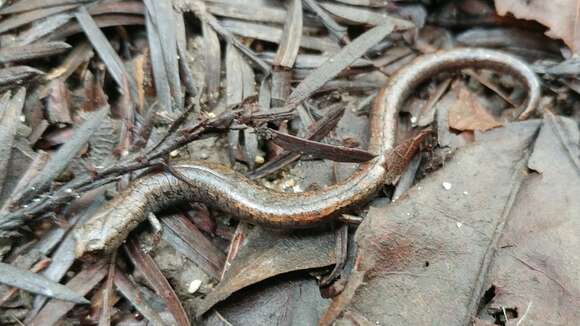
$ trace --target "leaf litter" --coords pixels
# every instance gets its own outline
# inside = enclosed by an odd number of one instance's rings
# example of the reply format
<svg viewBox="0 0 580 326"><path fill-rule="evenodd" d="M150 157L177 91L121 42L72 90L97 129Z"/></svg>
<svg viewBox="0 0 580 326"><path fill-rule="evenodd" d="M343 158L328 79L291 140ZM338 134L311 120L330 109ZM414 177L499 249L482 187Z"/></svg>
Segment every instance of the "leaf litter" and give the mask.
<svg viewBox="0 0 580 326"><path fill-rule="evenodd" d="M233 324L424 324L467 325L576 324L579 296L575 253L578 242L574 233L579 171L577 112L574 99L579 92L576 37L574 16L554 21L553 5L511 1L461 1L426 5L362 0L321 1L123 1L1 1L0 95L0 258L7 269L0 287L0 323L40 325L83 321L101 325L133 323L226 325ZM543 119L512 123L526 92L509 77L470 69L454 80L446 75L417 89L401 116L400 141L417 134L417 128L436 124L437 142L431 141L414 159L397 187L385 186L372 202L338 219L345 223L329 229L277 233L243 223L193 202L149 218L130 235L125 249L103 257L74 257L75 234L104 202L151 170L170 169L173 162L197 159L225 162L268 188L293 192L323 188L347 177L357 166L351 162L365 162L377 154L367 152L368 108L376 91L394 72L422 53L448 48L456 44L492 47L520 55L544 78ZM550 27L550 40L529 23L498 15L509 12ZM90 306L58 299L90 300ZM104 237L111 230L94 230Z"/></svg>

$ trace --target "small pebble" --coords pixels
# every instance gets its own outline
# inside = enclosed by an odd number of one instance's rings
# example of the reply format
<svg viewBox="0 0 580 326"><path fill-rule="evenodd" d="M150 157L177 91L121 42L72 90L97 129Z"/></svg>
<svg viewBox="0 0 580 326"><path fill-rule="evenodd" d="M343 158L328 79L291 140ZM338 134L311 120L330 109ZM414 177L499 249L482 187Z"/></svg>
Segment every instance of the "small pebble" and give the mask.
<svg viewBox="0 0 580 326"><path fill-rule="evenodd" d="M201 286L202 282L201 280L197 279L191 282L188 287L188 293L193 294L199 290Z"/></svg>
<svg viewBox="0 0 580 326"><path fill-rule="evenodd" d="M464 195L468 195L470 194L466 191L464 191L463 193Z"/></svg>
<svg viewBox="0 0 580 326"><path fill-rule="evenodd" d="M263 164L265 161L264 157L260 155L257 155L255 158L255 163L258 164Z"/></svg>
<svg viewBox="0 0 580 326"><path fill-rule="evenodd" d="M179 151L178 150L175 150L171 151L169 155L173 158L178 156L179 155Z"/></svg>
<svg viewBox="0 0 580 326"><path fill-rule="evenodd" d="M452 188L452 184L448 182L443 182L442 185L445 190L450 190Z"/></svg>

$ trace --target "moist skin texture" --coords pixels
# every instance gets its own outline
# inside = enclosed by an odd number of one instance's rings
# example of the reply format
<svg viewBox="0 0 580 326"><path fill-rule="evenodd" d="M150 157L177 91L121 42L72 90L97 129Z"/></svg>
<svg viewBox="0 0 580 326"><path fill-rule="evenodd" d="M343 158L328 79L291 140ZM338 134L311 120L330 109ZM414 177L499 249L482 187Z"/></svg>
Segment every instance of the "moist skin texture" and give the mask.
<svg viewBox="0 0 580 326"><path fill-rule="evenodd" d="M81 256L86 252L106 252L116 249L127 236L130 231L146 218L149 213L156 212L185 201L201 202L230 214L242 220L272 228L292 229L313 227L332 220L341 212L368 199L383 185L395 182L405 168L411 156L404 160L396 160L394 152L399 110L410 93L420 84L445 71L454 71L465 68L487 69L511 75L524 84L528 92L528 101L519 119L525 119L535 110L540 98L540 85L536 75L526 63L515 57L498 51L473 48L460 48L421 56L397 72L378 93L370 114L370 139L368 151L377 155L374 159L361 165L355 173L343 182L315 191L296 193L278 192L258 185L241 174L223 165L199 161L173 166L175 170L189 181L185 183L168 172L147 175L134 182L132 186L120 194L77 231L77 255Z"/></svg>

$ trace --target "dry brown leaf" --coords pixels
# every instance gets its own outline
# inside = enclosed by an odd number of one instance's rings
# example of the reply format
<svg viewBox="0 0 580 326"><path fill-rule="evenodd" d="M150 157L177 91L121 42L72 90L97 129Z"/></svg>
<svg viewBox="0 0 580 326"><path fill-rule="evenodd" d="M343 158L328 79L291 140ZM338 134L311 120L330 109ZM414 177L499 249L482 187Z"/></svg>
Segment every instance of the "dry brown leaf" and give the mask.
<svg viewBox="0 0 580 326"><path fill-rule="evenodd" d="M580 1L570 0L536 1L522 0L495 0L495 4L498 14L505 15L509 12L518 18L531 20L535 20L549 28L545 35L557 39L562 39L571 50L576 54L580 49L580 23L579 19Z"/></svg>
<svg viewBox="0 0 580 326"><path fill-rule="evenodd" d="M334 234L330 232L311 231L291 232L273 232L257 227L251 231L237 255L230 268L225 274L223 279L216 288L203 299L196 302L195 314L199 317L217 303L226 299L235 292L272 277L286 273L328 266L335 263L334 246Z"/></svg>
<svg viewBox="0 0 580 326"><path fill-rule="evenodd" d="M336 298L319 325L328 325L334 322L339 325L470 325L479 319L477 325L486 325L485 321L494 321L493 325L575 325L580 317L577 307L580 299L578 264L577 216L578 204L574 199L580 192L579 131L575 121L547 114L542 124L537 121L520 122L477 135L477 142L460 150L445 166L387 207L372 207L356 234L358 249L355 267L343 292Z"/></svg>
<svg viewBox="0 0 580 326"><path fill-rule="evenodd" d="M490 114L486 110L481 104L476 95L471 92L462 84L456 84L453 91L458 93L457 100L449 109L448 114L450 128L463 131L470 130L479 130L484 131L501 126L503 125Z"/></svg>

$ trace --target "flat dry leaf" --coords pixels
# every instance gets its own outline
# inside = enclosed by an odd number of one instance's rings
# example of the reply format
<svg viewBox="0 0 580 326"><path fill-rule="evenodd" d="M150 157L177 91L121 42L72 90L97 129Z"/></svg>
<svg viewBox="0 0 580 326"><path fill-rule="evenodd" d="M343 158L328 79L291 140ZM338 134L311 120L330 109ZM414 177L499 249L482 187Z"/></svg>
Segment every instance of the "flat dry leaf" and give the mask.
<svg viewBox="0 0 580 326"><path fill-rule="evenodd" d="M576 230L580 227L577 213L580 209L576 200L580 194L579 131L574 121L547 115L542 125L536 121L516 123L478 135L477 142L458 151L455 157L441 169L417 185L397 201L384 208L372 208L356 234L358 249L356 264L345 289L333 302L320 324L327 325L338 319L337 324L426 325L471 325L475 318L483 326L487 320L494 324L513 325L517 323L531 325L573 325L580 317L577 307L580 303L580 273L576 267L580 262L576 254L580 248Z"/></svg>
<svg viewBox="0 0 580 326"><path fill-rule="evenodd" d="M294 232L272 232L256 226L248 235L231 266L225 274L223 279L214 290L207 295L204 299L197 302L195 313L199 317L217 303L224 300L237 291L269 278L282 274L297 271L323 267L335 264L335 241L333 232L308 231Z"/></svg>
<svg viewBox="0 0 580 326"><path fill-rule="evenodd" d="M474 130L480 130L485 131L503 125L490 114L486 110L479 101L476 95L471 92L462 84L456 84L453 91L458 93L458 100L449 109L448 113L449 117L449 127L459 131Z"/></svg>
<svg viewBox="0 0 580 326"><path fill-rule="evenodd" d="M293 275L283 275L248 288L244 289L216 307L204 320L203 325L208 326L228 325L221 322L225 319L232 325L314 325L328 306L329 300L321 297L317 281L313 277Z"/></svg>
<svg viewBox="0 0 580 326"><path fill-rule="evenodd" d="M575 0L532 1L526 0L495 0L495 4L498 14L505 15L509 12L518 18L537 21L550 29L545 34L551 38L562 39L571 50L576 54L580 49L580 23L579 19L580 9L580 2Z"/></svg>

